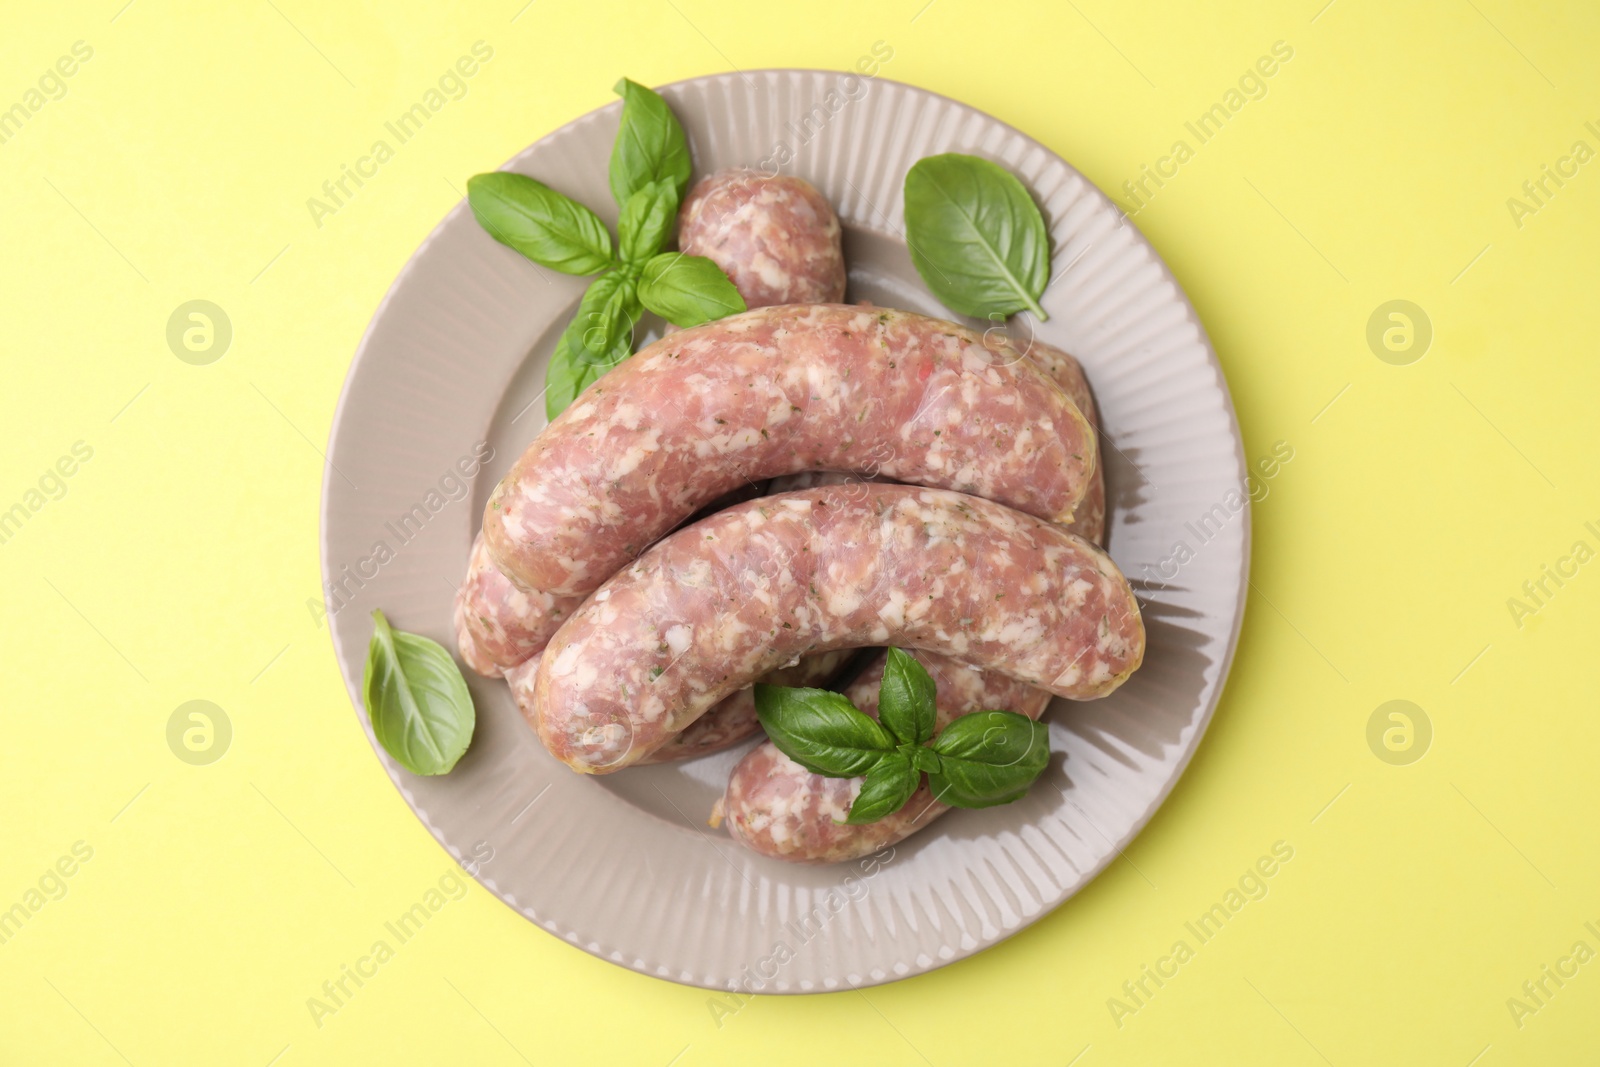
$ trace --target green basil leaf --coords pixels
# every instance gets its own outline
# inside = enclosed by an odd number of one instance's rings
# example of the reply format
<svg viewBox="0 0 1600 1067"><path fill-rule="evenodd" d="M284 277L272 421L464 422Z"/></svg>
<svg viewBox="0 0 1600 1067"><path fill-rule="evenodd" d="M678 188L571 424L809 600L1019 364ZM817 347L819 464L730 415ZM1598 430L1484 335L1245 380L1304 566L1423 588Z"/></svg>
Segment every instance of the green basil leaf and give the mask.
<svg viewBox="0 0 1600 1067"><path fill-rule="evenodd" d="M628 264L642 263L659 252L665 243L676 216L678 205L678 193L669 179L662 179L643 186L632 194L622 208L618 227L621 258Z"/></svg>
<svg viewBox="0 0 1600 1067"><path fill-rule="evenodd" d="M588 275L605 269L612 264L612 239L604 224L591 210L527 176L506 172L493 172L474 176L468 182L468 202L476 218L491 236L537 263L565 274Z"/></svg>
<svg viewBox="0 0 1600 1067"><path fill-rule="evenodd" d="M902 808L915 791L920 781L920 774L905 753L895 752L881 757L867 774L860 790L847 815L845 823L855 825L876 821Z"/></svg>
<svg viewBox="0 0 1600 1067"><path fill-rule="evenodd" d="M879 698L879 719L898 742L919 745L933 737L936 723L936 687L933 679L915 658L900 649L891 647L880 685Z"/></svg>
<svg viewBox="0 0 1600 1067"><path fill-rule="evenodd" d="M982 808L1019 800L1046 766L1049 758L1048 727L1009 711L980 711L955 720L941 732L931 748L940 758L940 771L929 773L929 784L937 800L956 807Z"/></svg>
<svg viewBox="0 0 1600 1067"><path fill-rule="evenodd" d="M374 628L364 672L363 697L375 735L386 751L408 770L419 775L442 775L451 770L471 743L475 724L474 706L462 674L449 653L436 642L420 636L393 630L380 610L372 613Z"/></svg>
<svg viewBox="0 0 1600 1067"><path fill-rule="evenodd" d="M691 171L691 161L684 131L665 100L652 90L624 78L613 89L624 101L620 123L610 161L609 180L612 193L619 207L624 206L637 190L657 180L669 179L680 200L687 187Z"/></svg>
<svg viewBox="0 0 1600 1067"><path fill-rule="evenodd" d="M744 300L726 274L710 259L678 253L663 253L652 258L645 265L639 284L639 298L645 307L677 326L687 328L747 310Z"/></svg>
<svg viewBox="0 0 1600 1067"><path fill-rule="evenodd" d="M1043 322L1047 317L1037 301L1047 284L1050 266L1048 233L1038 206L1015 176L990 161L973 156L952 153L923 158L909 170L903 185L907 241L915 267L936 298L955 311L984 319L993 314L1008 315L1027 309Z"/></svg>
<svg viewBox="0 0 1600 1067"><path fill-rule="evenodd" d="M576 359L566 344L566 339L564 335L559 340L546 371L545 404L547 420L553 420L563 411L590 385L604 375L609 368L605 365L591 361Z"/></svg>
<svg viewBox="0 0 1600 1067"><path fill-rule="evenodd" d="M600 365L602 372L632 354L633 328L640 314L636 282L624 271L610 271L591 282L563 336L570 355L578 361Z"/></svg>
<svg viewBox="0 0 1600 1067"><path fill-rule="evenodd" d="M782 752L813 773L831 777L856 777L864 774L895 746L881 725L854 707L846 697L826 690L755 685L754 698L759 720L769 737Z"/></svg>

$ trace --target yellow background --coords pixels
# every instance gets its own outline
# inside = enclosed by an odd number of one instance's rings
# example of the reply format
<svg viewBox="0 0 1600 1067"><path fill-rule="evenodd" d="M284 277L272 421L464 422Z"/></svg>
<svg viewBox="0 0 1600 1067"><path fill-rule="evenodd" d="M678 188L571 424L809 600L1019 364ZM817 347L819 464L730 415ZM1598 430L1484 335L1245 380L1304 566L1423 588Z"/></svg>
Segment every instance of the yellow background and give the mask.
<svg viewBox="0 0 1600 1067"><path fill-rule="evenodd" d="M0 551L0 644L5 654L0 909L17 902L80 839L94 854L0 952L0 1062L111 1064L561 1063L716 1064L1542 1064L1594 1062L1600 1031L1600 961L1591 961L1518 1027L1505 1002L1600 924L1596 690L1600 562L1585 567L1518 628L1505 602L1580 539L1599 549L1595 341L1600 162L1590 162L1519 229L1505 203L1600 121L1600 13L1592 4L1489 1L1233 3L1208 12L1165 3L815 2L790 12L746 1L436 3L101 1L11 9L0 43L0 108L15 102L79 39L95 53L0 151L4 359L0 509L17 502L80 439L94 454ZM1084 893L1010 942L934 974L860 993L756 1001L718 1026L704 992L643 977L592 958L534 928L474 883L319 1029L305 1002L446 871L450 861L400 800L358 730L326 635L304 606L317 593L320 456L349 358L390 280L471 176L606 101L619 74L653 85L736 66L850 67L880 39L894 49L881 74L967 101L1043 140L1114 196L1280 39L1295 56L1136 218L1192 297L1226 367L1251 459L1284 440L1295 452L1255 511L1254 588L1231 681L1195 763L1141 838ZM478 39L494 60L337 215L315 227L305 203ZM1106 1004L1279 839L1295 855L1227 928L1119 1028ZM232 748L210 767L180 763L164 740L168 716L189 699L214 700L232 719ZM180 363L165 343L167 317L190 299L214 300L233 321L232 348L209 367ZM1381 363L1364 341L1368 315L1390 299L1414 300L1433 322L1432 349L1408 367ZM1432 749L1409 767L1381 763L1365 741L1368 717L1389 699L1413 700L1433 723Z"/></svg>

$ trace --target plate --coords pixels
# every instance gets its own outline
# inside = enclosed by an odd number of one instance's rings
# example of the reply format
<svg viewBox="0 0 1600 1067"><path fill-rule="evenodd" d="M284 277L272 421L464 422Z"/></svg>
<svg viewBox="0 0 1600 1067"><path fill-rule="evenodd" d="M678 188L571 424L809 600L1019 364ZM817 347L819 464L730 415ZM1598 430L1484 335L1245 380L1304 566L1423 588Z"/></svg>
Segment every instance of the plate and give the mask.
<svg viewBox="0 0 1600 1067"><path fill-rule="evenodd" d="M901 187L907 168L926 155L956 150L991 158L1014 172L1035 194L1051 230L1054 262L1038 336L1077 355L1086 367L1107 428L1110 552L1139 591L1149 635L1145 666L1111 698L1077 705L1059 700L1048 716L1054 762L1024 800L1001 808L958 812L874 859L817 869L755 856L704 822L741 750L600 777L578 776L549 756L519 716L504 683L467 675L479 713L474 744L450 776L424 779L403 771L374 741L359 695L372 609L453 649L451 606L489 490L544 424L540 389L547 357L578 302L585 280L547 272L486 236L462 201L421 245L384 298L352 363L331 431L322 510L323 572L333 643L360 725L404 799L444 848L491 892L544 929L595 955L652 976L709 988L788 994L867 986L924 972L982 950L1046 915L1089 882L1148 821L1193 755L1219 697L1241 623L1248 570L1249 508L1242 444L1223 374L1193 307L1154 250L1106 197L1057 155L1007 125L954 101L903 84L831 71L770 70L701 77L661 89L687 130L697 174L736 164L777 168L815 183L842 217L851 299L949 317L915 275L902 238ZM621 106L616 102L556 130L507 163L588 205L614 226L606 169Z"/></svg>

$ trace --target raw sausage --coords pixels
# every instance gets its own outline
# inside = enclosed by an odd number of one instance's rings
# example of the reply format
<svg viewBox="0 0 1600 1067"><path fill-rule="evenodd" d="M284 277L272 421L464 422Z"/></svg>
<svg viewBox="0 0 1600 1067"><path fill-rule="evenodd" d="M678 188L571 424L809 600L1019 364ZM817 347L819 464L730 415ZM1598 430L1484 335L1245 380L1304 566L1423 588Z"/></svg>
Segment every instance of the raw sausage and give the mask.
<svg viewBox="0 0 1600 1067"><path fill-rule="evenodd" d="M557 633L542 658L534 690L539 732L549 751L581 772L610 771L640 760L727 695L805 652L886 644L939 652L1075 699L1101 697L1118 687L1143 659L1144 631L1129 583L1101 551L1058 527L988 501L945 491L894 485L858 484L831 486L754 500L711 516L667 538L600 588Z"/></svg>
<svg viewBox="0 0 1600 1067"><path fill-rule="evenodd" d="M654 752L639 760L635 765L655 764L697 757L730 748L760 731L752 689L745 688L727 697ZM814 687L827 683L853 654L848 650L837 650L801 658L793 665L770 672L757 681L766 684L797 687ZM514 698L526 721L537 731L536 711L533 696L538 660L537 656L504 672Z"/></svg>
<svg viewBox="0 0 1600 1067"><path fill-rule="evenodd" d="M489 554L506 576L526 592L584 595L701 504L741 484L800 470L874 468L888 478L967 491L1054 521L1067 521L1087 488L1095 466L1095 440L1077 406L1036 366L1010 353L993 354L964 327L908 313L827 305L787 306L752 311L664 338L613 370L537 437L492 494L483 521Z"/></svg>
<svg viewBox="0 0 1600 1067"><path fill-rule="evenodd" d="M1098 433L1099 425L1096 409L1086 376L1077 360L1061 349L1033 340L1026 353L1055 379L1084 415L1092 431ZM1086 493L1066 527L1068 531L1104 547L1106 532L1106 495L1102 464L1097 464ZM768 493L773 494L827 484L838 484L859 479L836 472L806 472L774 479L768 486Z"/></svg>
<svg viewBox="0 0 1600 1067"><path fill-rule="evenodd" d="M489 558L480 529L470 552L467 574L453 604L458 649L465 664L486 677L499 677L537 653L584 598L524 593L509 582ZM689 520L765 493L765 484L724 495Z"/></svg>
<svg viewBox="0 0 1600 1067"><path fill-rule="evenodd" d="M710 174L696 183L680 211L678 241L682 252L711 258L730 278L750 308L787 304L839 302L843 299L846 281L839 220L829 203L812 184L793 176L774 176L750 168L730 168Z"/></svg>
<svg viewBox="0 0 1600 1067"><path fill-rule="evenodd" d="M474 542L467 576L456 598L457 636L463 660L475 670L492 678L520 663L544 646L563 620L582 602L582 597L529 596L514 587L490 562L480 535ZM1082 366L1068 353L1035 339L1028 345L1027 354L1056 380L1084 415L1092 431L1099 429L1096 409ZM1088 489L1066 529L1098 544L1105 545L1105 490L1102 465L1096 465ZM774 493L853 480L847 474L807 472L774 480L769 491Z"/></svg>
<svg viewBox="0 0 1600 1067"><path fill-rule="evenodd" d="M554 596L585 595L704 503L738 486L799 470L874 470L895 480L958 489L1052 521L1068 521L1093 476L1095 439L1072 400L1035 364L1007 352L991 353L975 333L953 324L909 313L831 305L788 305L751 311L663 338L609 372L537 437L491 494L482 524L489 554L501 571L524 591Z"/></svg>
<svg viewBox="0 0 1600 1067"><path fill-rule="evenodd" d="M925 778L903 808L877 821L856 826L842 823L861 788L863 778L831 778L813 774L784 754L769 741L750 751L734 768L718 810L733 838L760 854L789 861L823 864L858 858L895 843L928 825L949 808L934 799ZM978 670L942 656L918 650L912 653L936 680L936 730L941 730L957 717L981 710L1008 710L1037 719L1052 699L1049 693L990 671ZM843 692L861 710L876 718L879 692L885 661L882 655Z"/></svg>
<svg viewBox="0 0 1600 1067"><path fill-rule="evenodd" d="M598 772L621 768L649 754L727 695L807 652L889 644L938 652L1068 697L1090 700L1117 688L1142 661L1145 633L1129 583L1101 550L1051 524L982 499L951 492L896 485L856 484L823 487L754 500L711 516L667 538L605 584L558 631L542 657L534 687L539 733L549 751L579 771Z"/></svg>
<svg viewBox="0 0 1600 1067"><path fill-rule="evenodd" d="M1097 410L1087 378L1081 364L1067 352L1034 338L1026 345L1018 345L1017 349L1043 368L1072 399L1097 437L1100 426ZM1106 542L1106 494L1103 463L1097 463L1086 492L1066 529L1103 547Z"/></svg>
<svg viewBox="0 0 1600 1067"><path fill-rule="evenodd" d="M479 674L494 678L534 656L584 598L577 596L560 597L547 594L530 594L518 589L491 563L481 531L473 542L467 573L453 604L458 648L464 662Z"/></svg>

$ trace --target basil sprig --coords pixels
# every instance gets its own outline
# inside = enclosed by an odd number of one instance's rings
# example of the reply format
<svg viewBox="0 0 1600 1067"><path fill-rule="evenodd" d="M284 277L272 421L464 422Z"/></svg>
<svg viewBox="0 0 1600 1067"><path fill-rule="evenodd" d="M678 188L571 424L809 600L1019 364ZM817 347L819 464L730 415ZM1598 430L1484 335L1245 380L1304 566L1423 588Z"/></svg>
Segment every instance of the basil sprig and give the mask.
<svg viewBox="0 0 1600 1067"><path fill-rule="evenodd" d="M900 649L891 648L879 692L879 718L871 719L841 695L826 690L756 685L754 691L757 714L768 736L782 752L813 773L836 778L865 777L845 822L854 825L876 821L904 807L926 772L934 798L953 807L982 808L1011 802L1021 798L1049 762L1048 728L1012 711L978 711L955 720L936 736L936 685L921 664Z"/></svg>
<svg viewBox="0 0 1600 1067"><path fill-rule="evenodd" d="M419 775L442 775L451 770L471 743L475 724L474 706L462 674L449 653L433 640L393 629L381 611L373 611L374 629L363 674L363 699L376 736L386 751L408 770Z"/></svg>
<svg viewBox="0 0 1600 1067"><path fill-rule="evenodd" d="M614 89L625 101L609 168L609 185L619 208L617 245L595 212L528 176L505 172L481 173L468 181L468 201L476 219L491 236L539 264L562 273L597 276L588 287L571 322L560 337L546 371L546 418L553 419L600 376L632 353L634 328L645 308L683 328L747 310L746 305L727 276L707 258L664 252L692 171L685 133L667 103L654 91L623 78Z"/></svg>
<svg viewBox="0 0 1600 1067"><path fill-rule="evenodd" d="M922 159L908 171L903 187L907 241L915 268L938 300L957 312L976 317L1007 316L1026 309L1042 321L1048 317L1038 303L1049 277L1049 236L1039 209L1017 177L989 160L951 152Z"/></svg>

